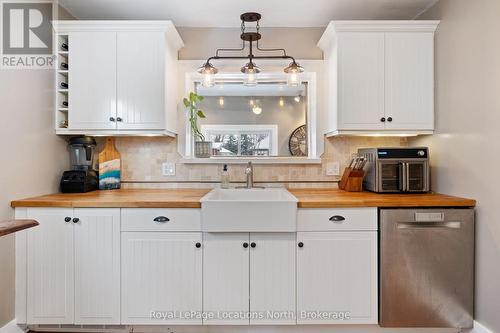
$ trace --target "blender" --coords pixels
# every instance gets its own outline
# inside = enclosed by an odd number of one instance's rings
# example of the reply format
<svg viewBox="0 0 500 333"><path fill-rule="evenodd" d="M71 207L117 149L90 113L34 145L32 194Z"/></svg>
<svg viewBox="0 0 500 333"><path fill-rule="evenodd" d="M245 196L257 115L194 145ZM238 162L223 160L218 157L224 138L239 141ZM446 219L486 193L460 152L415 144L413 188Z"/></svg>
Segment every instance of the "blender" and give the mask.
<svg viewBox="0 0 500 333"><path fill-rule="evenodd" d="M94 168L94 158L96 146L96 142L93 137L83 136L79 136L70 138L68 146L70 154L70 158L71 170L64 171L60 184L61 193L82 193L98 189L98 176L96 171Z"/></svg>

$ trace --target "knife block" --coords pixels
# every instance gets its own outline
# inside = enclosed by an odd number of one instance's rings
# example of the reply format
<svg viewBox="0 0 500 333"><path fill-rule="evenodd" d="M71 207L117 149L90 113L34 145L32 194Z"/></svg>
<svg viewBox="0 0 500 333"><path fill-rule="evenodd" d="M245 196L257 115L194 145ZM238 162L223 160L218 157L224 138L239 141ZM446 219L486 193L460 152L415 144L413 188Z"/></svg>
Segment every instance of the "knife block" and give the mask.
<svg viewBox="0 0 500 333"><path fill-rule="evenodd" d="M354 170L351 168L346 168L338 185L340 189L351 192L361 192L363 189L363 178L365 174L363 170Z"/></svg>

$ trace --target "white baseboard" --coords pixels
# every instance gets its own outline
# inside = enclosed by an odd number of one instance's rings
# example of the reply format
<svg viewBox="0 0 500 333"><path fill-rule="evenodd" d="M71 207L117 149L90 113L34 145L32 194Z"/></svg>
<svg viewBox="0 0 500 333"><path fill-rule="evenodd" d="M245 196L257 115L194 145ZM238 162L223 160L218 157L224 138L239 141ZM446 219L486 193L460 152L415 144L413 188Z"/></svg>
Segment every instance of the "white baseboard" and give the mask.
<svg viewBox="0 0 500 333"><path fill-rule="evenodd" d="M0 328L0 333L25 333L26 331L26 329L16 324L16 320L15 319L8 323L4 326Z"/></svg>
<svg viewBox="0 0 500 333"><path fill-rule="evenodd" d="M476 321L474 321L474 325L473 329L466 331L468 333L492 333L494 332L490 330L483 325Z"/></svg>

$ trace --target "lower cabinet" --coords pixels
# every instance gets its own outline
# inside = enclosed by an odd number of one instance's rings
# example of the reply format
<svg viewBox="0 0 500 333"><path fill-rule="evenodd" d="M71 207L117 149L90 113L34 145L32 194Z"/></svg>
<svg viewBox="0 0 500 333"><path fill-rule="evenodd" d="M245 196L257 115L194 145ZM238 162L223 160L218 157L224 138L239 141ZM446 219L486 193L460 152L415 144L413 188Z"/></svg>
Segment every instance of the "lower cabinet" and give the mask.
<svg viewBox="0 0 500 333"><path fill-rule="evenodd" d="M122 232L122 324L150 324L163 325L202 324L201 314L202 308L202 232Z"/></svg>
<svg viewBox="0 0 500 333"><path fill-rule="evenodd" d="M347 324L377 324L377 312L377 209L299 209L297 217L297 233L202 233L200 209L150 209L62 208L23 208L16 211L16 218L33 218L40 222L39 227L20 232L16 237L16 317L19 323L35 324L128 325L240 325Z"/></svg>
<svg viewBox="0 0 500 333"><path fill-rule="evenodd" d="M204 238L203 293L203 308L208 317L203 323L210 325L220 325L295 324L295 233L205 233Z"/></svg>
<svg viewBox="0 0 500 333"><path fill-rule="evenodd" d="M297 324L374 324L378 323L377 310L377 232L299 232L297 238L302 245L297 254Z"/></svg>
<svg viewBox="0 0 500 333"><path fill-rule="evenodd" d="M27 231L26 253L27 263L27 294L26 307L28 324L120 324L120 243L119 239L120 217L119 209L90 209L40 208L27 208L26 217L36 219L41 225Z"/></svg>

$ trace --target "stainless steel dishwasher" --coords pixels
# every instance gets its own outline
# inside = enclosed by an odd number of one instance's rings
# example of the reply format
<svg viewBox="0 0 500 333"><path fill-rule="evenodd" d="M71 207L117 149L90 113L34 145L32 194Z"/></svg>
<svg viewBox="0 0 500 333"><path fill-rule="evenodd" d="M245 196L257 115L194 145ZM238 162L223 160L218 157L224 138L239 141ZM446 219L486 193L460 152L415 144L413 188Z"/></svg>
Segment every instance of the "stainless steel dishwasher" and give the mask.
<svg viewBox="0 0 500 333"><path fill-rule="evenodd" d="M474 253L474 209L380 209L380 327L401 327L470 328L473 324Z"/></svg>

